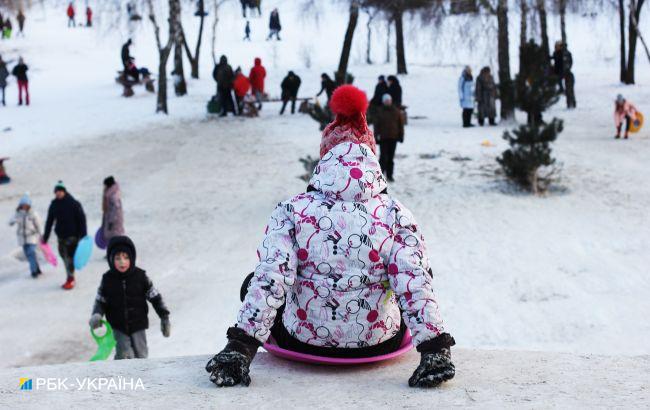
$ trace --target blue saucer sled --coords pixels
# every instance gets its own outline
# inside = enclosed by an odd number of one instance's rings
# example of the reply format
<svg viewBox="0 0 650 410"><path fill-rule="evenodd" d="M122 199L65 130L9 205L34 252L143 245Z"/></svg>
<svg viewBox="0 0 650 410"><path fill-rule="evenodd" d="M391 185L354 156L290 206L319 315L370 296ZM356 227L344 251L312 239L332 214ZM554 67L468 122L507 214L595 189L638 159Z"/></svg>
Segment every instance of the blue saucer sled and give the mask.
<svg viewBox="0 0 650 410"><path fill-rule="evenodd" d="M93 241L90 236L86 236L79 241L73 260L75 269L78 270L82 270L88 263L92 254L93 245Z"/></svg>

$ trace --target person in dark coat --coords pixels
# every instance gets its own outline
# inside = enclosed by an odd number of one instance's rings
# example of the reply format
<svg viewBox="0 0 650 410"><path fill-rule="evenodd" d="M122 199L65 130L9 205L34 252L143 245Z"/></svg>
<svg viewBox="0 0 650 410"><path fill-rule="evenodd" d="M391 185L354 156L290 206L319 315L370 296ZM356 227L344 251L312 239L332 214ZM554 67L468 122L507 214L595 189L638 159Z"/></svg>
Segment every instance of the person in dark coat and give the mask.
<svg viewBox="0 0 650 410"><path fill-rule="evenodd" d="M81 204L70 194L67 191L65 186L61 180L55 186L54 190L55 198L51 203L49 209L43 237L43 243L47 243L49 239L53 226L58 239L58 247L59 253L64 263L67 274L67 281L61 286L67 290L71 289L75 286L74 269L74 264L73 260L79 240L87 235L86 217Z"/></svg>
<svg viewBox="0 0 650 410"><path fill-rule="evenodd" d="M573 62L572 55L569 51L566 44L561 41L557 41L555 44L555 50L552 56L553 64L553 69L554 73L558 79L559 88L561 92L564 92L563 80L564 81L566 72L571 70Z"/></svg>
<svg viewBox="0 0 650 410"><path fill-rule="evenodd" d="M229 111L236 115L234 102L232 96L232 89L234 78L234 74L232 68L228 63L226 55L222 55L220 58L220 62L216 65L213 71L213 77L217 84L218 95L221 105L221 111L220 116L225 117Z"/></svg>
<svg viewBox="0 0 650 410"><path fill-rule="evenodd" d="M388 94L391 94L393 104L398 108L402 108L402 88L397 77L393 75L387 76Z"/></svg>
<svg viewBox="0 0 650 410"><path fill-rule="evenodd" d="M164 337L169 337L171 328L169 317L170 313L163 300L161 295L153 285L145 271L136 266L136 250L132 241L127 236L116 236L110 240L106 253L108 264L110 269L103 275L98 290L89 324L94 329L101 327L102 316L106 315L107 320L113 329L116 345L115 359L147 358L148 352L146 337L146 330L149 326L147 301L151 303L161 320L161 331Z"/></svg>
<svg viewBox="0 0 650 410"><path fill-rule="evenodd" d="M18 64L13 68L12 73L16 78L18 83L18 105L23 105L23 93L25 93L25 99L26 105L30 105L29 89L28 84L29 84L27 75L28 67L24 62L23 58L19 56Z"/></svg>
<svg viewBox="0 0 650 410"><path fill-rule="evenodd" d="M295 105L298 92L301 82L300 77L296 75L293 71L289 71L287 76L283 80L281 84L281 96L283 103L280 113L282 115L285 109L288 102L291 101L291 114L295 114Z"/></svg>
<svg viewBox="0 0 650 410"><path fill-rule="evenodd" d="M249 21L246 21L245 30L245 36L243 39L245 42L246 40L250 42L251 40L250 36L251 32L250 23Z"/></svg>
<svg viewBox="0 0 650 410"><path fill-rule="evenodd" d="M26 18L21 8L18 13L16 18L18 23L19 30L16 36L20 36L19 35L24 37L24 26Z"/></svg>
<svg viewBox="0 0 650 410"><path fill-rule="evenodd" d="M2 96L1 102L3 106L6 106L5 95L5 91L7 84L7 79L9 75L9 72L5 63L1 56L0 57L0 86L1 98Z"/></svg>
<svg viewBox="0 0 650 410"><path fill-rule="evenodd" d="M131 44L132 46L132 39L129 38L126 43L124 43L121 49L121 59L125 70L127 69L131 60L130 49Z"/></svg>
<svg viewBox="0 0 650 410"><path fill-rule="evenodd" d="M382 98L384 94L388 93L388 86L385 78L383 74L378 77L378 81L375 87L374 93L370 103L371 105L380 106L382 105Z"/></svg>
<svg viewBox="0 0 650 410"><path fill-rule="evenodd" d="M394 103L390 94L387 93L382 96L382 106L377 109L375 113L374 128L374 135L376 140L380 147L380 156L379 160L382 170L385 174L388 181L393 183L394 159L397 143L404 141L404 127L403 118L400 111Z"/></svg>
<svg viewBox="0 0 650 410"><path fill-rule="evenodd" d="M321 89L317 94L317 96L319 96L324 92L326 93L327 97L327 102L329 105L329 102L335 89L337 88L336 84L326 73L322 73L321 78Z"/></svg>
<svg viewBox="0 0 650 410"><path fill-rule="evenodd" d="M270 32L268 38L267 36L267 40L271 40L273 36L275 36L277 40L281 40L279 36L279 32L281 31L281 27L278 9L276 7L271 13L269 23Z"/></svg>
<svg viewBox="0 0 650 410"><path fill-rule="evenodd" d="M489 125L496 125L495 119L496 117L496 103L497 89L490 68L486 66L487 67L482 68L479 75L476 80L475 93L475 98L477 103L478 113L478 121L480 126L484 126L485 118L489 118Z"/></svg>

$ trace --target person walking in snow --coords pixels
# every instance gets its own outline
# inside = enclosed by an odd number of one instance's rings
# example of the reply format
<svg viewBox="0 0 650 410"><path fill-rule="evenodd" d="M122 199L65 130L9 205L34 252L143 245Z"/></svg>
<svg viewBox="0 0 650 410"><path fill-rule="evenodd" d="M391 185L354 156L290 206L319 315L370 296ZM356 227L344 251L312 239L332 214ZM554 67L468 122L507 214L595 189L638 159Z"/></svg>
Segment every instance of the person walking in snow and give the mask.
<svg viewBox="0 0 650 410"><path fill-rule="evenodd" d="M370 103L372 107L372 105L380 107L382 104L383 95L388 93L388 86L384 75L379 75L377 83L375 86L374 93Z"/></svg>
<svg viewBox="0 0 650 410"><path fill-rule="evenodd" d="M3 106L6 106L5 92L7 84L7 79L9 75L9 72L7 68L6 64L2 58L2 56L0 56L0 82L1 102Z"/></svg>
<svg viewBox="0 0 650 410"><path fill-rule="evenodd" d="M2 31L3 38L8 39L12 38L11 37L12 31L12 24L9 18L7 17L6 21L5 19L4 27Z"/></svg>
<svg viewBox="0 0 650 410"><path fill-rule="evenodd" d="M238 115L242 115L244 106L243 108L244 99L251 87L249 79L244 76L240 67L237 67L235 71L235 77L233 83L233 90L235 94Z"/></svg>
<svg viewBox="0 0 650 410"><path fill-rule="evenodd" d="M221 111L220 116L225 117L229 111L236 115L235 107L232 98L232 87L234 79L234 74L232 68L228 63L226 55L221 55L219 64L216 65L213 71L213 77L217 84L218 95L221 105Z"/></svg>
<svg viewBox="0 0 650 410"><path fill-rule="evenodd" d="M279 32L281 31L281 25L280 23L279 12L277 8L274 8L270 15L269 23L269 27L270 31L267 40L271 40L274 35L278 41L281 40L279 36Z"/></svg>
<svg viewBox="0 0 650 410"><path fill-rule="evenodd" d="M279 115L283 115L285 109L289 101L291 101L291 114L295 114L295 105L299 88L301 84L301 79L293 71L289 71L287 75L283 80L281 84L281 97L283 104Z"/></svg>
<svg viewBox="0 0 650 410"><path fill-rule="evenodd" d="M131 44L132 46L132 40L130 37L123 45L121 49L121 58L123 65L125 71L128 67L131 60L130 49Z"/></svg>
<svg viewBox="0 0 650 410"><path fill-rule="evenodd" d="M317 97L321 95L325 91L327 98L327 102L328 106L333 93L336 88L336 83L325 73L321 73L321 87L320 91L316 95Z"/></svg>
<svg viewBox="0 0 650 410"><path fill-rule="evenodd" d="M251 33L250 22L248 21L246 21L245 30L245 37L242 39L245 41L251 41L250 35Z"/></svg>
<svg viewBox="0 0 650 410"><path fill-rule="evenodd" d="M112 175L104 179L103 184L104 187L102 199L102 226L104 238L107 242L114 237L124 235L125 231L124 226L124 221L120 187Z"/></svg>
<svg viewBox="0 0 650 410"><path fill-rule="evenodd" d="M75 16L75 9L73 3L74 2L70 2L67 8L66 15L67 13L68 19L68 28L72 27L76 27Z"/></svg>
<svg viewBox="0 0 650 410"><path fill-rule="evenodd" d="M252 91L256 99L258 105L256 109L261 110L262 108L262 101L264 96L265 84L266 70L262 63L261 59L259 57L254 59L254 65L251 69L249 75L249 79L252 87Z"/></svg>
<svg viewBox="0 0 650 410"><path fill-rule="evenodd" d="M497 89L490 68L486 66L482 68L479 75L476 80L475 95L478 108L478 121L480 126L483 126L486 118L488 119L490 125L496 125L495 119L496 117L496 105Z"/></svg>
<svg viewBox="0 0 650 410"><path fill-rule="evenodd" d="M18 243L22 248L30 267L31 277L36 278L42 274L38 262L36 254L36 249L41 237L41 221L39 216L32 208L32 201L28 194L25 194L20 200L15 214L9 222L10 226L16 225L17 229L16 231Z"/></svg>
<svg viewBox="0 0 650 410"><path fill-rule="evenodd" d="M614 118L616 128L616 132L615 139L620 139L621 130L624 122L625 122L625 130L624 139L628 139L629 133L630 128L632 121L636 120L637 115L638 111L636 107L631 103L624 98L620 93L616 99L615 103Z"/></svg>
<svg viewBox="0 0 650 410"><path fill-rule="evenodd" d="M27 74L28 66L24 62L23 58L19 57L18 63L14 67L12 71L12 75L16 77L18 85L18 105L23 105L23 92L25 95L25 101L26 105L30 105L29 88L29 82Z"/></svg>
<svg viewBox="0 0 650 410"><path fill-rule="evenodd" d="M19 30L17 34L17 38L19 36L24 37L24 26L26 18L21 8L18 13L16 18L18 23L18 26Z"/></svg>
<svg viewBox="0 0 650 410"><path fill-rule="evenodd" d="M554 52L552 56L553 64L553 71L557 79L560 91L564 93L565 89L563 83L566 73L572 69L573 62L572 55L568 49L567 45L561 41L557 41L555 44L555 48Z"/></svg>
<svg viewBox="0 0 650 410"><path fill-rule="evenodd" d="M62 181L59 181L55 186L54 190L55 198L51 203L48 212L43 239L43 243L47 243L49 239L53 226L58 239L58 251L64 263L67 275L66 281L61 287L67 291L75 287L75 278L74 274L75 270L73 260L79 240L87 235L86 217L81 204L68 192Z"/></svg>
<svg viewBox="0 0 650 410"><path fill-rule="evenodd" d="M391 95L393 103L398 109L402 109L402 88L400 83L397 77L393 75L389 75L387 78L388 91L387 92Z"/></svg>
<svg viewBox="0 0 650 410"><path fill-rule="evenodd" d="M87 6L86 9L86 27L92 27L92 18L93 14L92 10L90 6Z"/></svg>
<svg viewBox="0 0 650 410"><path fill-rule="evenodd" d="M471 68L466 66L460 76L458 83L458 91L460 106L462 110L462 119L463 127L473 127L471 120L474 108L474 101L473 78Z"/></svg>
<svg viewBox="0 0 650 410"><path fill-rule="evenodd" d="M145 271L136 266L136 249L131 239L125 236L116 236L110 240L107 249L107 258L109 269L102 277L95 300L89 324L92 329L100 328L104 314L112 328L116 343L115 359L148 358L148 349L146 337L146 330L149 326L147 302L151 303L161 320L161 332L165 338L170 336L171 326L169 318L170 313L163 300L161 295L154 286Z"/></svg>
<svg viewBox="0 0 650 410"><path fill-rule="evenodd" d="M404 125L402 116L399 109L394 105L390 94L386 93L382 98L382 106L376 110L375 114L374 129L374 135L376 140L380 147L380 155L379 162L389 182L393 182L394 164L394 159L397 143L402 143L404 140Z"/></svg>
<svg viewBox="0 0 650 410"><path fill-rule="evenodd" d="M271 214L264 238L258 249L259 262L254 272L245 279L240 294L242 301L235 326L227 329L227 346L207 363L206 369L216 386L250 385L249 367L258 349L272 336L279 347L299 353L342 358L374 357L398 350L408 327L422 359L409 380L409 386L433 387L455 376L455 368L451 360L450 348L456 342L443 328L433 290L433 277L421 231L411 212L387 192L387 185L378 162L374 137L365 120L368 103L365 94L354 86L344 85L335 90L329 105L336 118L324 130L320 148L320 160L305 192L279 204Z"/></svg>

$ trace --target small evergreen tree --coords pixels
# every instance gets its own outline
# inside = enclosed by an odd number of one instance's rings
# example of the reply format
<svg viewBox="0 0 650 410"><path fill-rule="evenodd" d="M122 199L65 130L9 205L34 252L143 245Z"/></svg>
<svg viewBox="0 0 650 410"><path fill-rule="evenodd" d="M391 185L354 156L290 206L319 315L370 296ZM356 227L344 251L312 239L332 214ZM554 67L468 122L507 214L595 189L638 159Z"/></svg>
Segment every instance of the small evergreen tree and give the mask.
<svg viewBox="0 0 650 410"><path fill-rule="evenodd" d="M503 169L506 176L518 185L537 194L545 192L553 180L553 176L557 170L553 167L555 163L550 145L557 137L563 128L562 120L555 118L549 123L543 123L543 112L558 101L560 93L558 89L557 79L552 73L548 56L543 49L531 40L519 51L523 53L521 69L515 80L515 98L516 106L527 113L527 123L512 131L505 131L504 138L511 146L496 159ZM545 168L549 171L542 175L539 170Z"/></svg>

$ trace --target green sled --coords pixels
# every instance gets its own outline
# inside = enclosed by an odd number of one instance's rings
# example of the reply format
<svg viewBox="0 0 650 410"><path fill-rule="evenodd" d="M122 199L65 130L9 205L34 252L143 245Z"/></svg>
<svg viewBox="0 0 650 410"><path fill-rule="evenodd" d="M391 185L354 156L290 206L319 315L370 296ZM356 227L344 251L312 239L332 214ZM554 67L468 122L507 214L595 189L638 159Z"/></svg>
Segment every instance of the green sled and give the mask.
<svg viewBox="0 0 650 410"><path fill-rule="evenodd" d="M104 360L108 359L111 354L113 349L117 345L114 337L112 328L108 322L102 319L101 323L106 327L106 331L103 336L99 336L95 334L92 328L90 330L92 336L98 346L97 352L95 354L89 361L95 361Z"/></svg>

